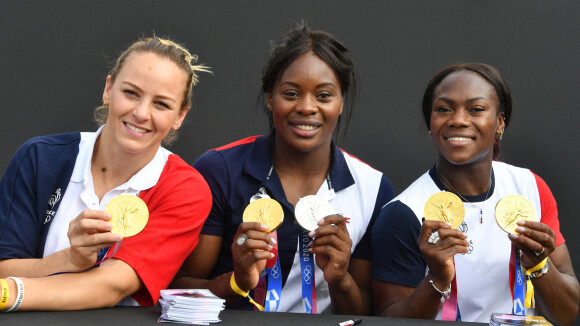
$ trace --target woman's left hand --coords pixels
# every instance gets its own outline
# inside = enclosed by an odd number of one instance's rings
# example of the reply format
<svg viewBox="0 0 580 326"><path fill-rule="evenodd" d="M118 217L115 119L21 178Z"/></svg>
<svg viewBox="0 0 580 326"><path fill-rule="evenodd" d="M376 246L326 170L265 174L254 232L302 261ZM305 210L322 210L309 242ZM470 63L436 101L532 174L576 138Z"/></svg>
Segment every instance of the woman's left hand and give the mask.
<svg viewBox="0 0 580 326"><path fill-rule="evenodd" d="M508 236L513 244L522 251L521 262L525 269L535 266L552 253L555 249L555 234L545 223L530 221L519 221L516 230L519 234L509 234Z"/></svg>
<svg viewBox="0 0 580 326"><path fill-rule="evenodd" d="M319 227L309 234L313 239L310 250L311 253L316 254L315 259L317 265L323 271L325 280L330 284L343 280L348 275L348 267L350 259L352 243L346 225L344 216L335 214L327 216L318 222Z"/></svg>

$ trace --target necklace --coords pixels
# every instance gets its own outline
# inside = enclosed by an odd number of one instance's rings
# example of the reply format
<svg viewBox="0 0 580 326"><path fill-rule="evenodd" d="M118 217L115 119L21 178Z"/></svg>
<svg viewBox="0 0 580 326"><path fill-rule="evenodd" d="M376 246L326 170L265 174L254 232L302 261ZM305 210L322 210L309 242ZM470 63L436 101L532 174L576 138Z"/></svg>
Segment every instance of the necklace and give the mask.
<svg viewBox="0 0 580 326"><path fill-rule="evenodd" d="M468 200L459 192L455 189L451 183L445 177L438 168L438 163L436 163L436 170L437 172L441 177L451 188L462 200L468 203L474 207L475 208L479 209L480 213L480 224L484 223L483 222L483 209L482 211L483 206L483 204L481 208ZM491 189L492 183L490 183L490 185L486 193L486 194L485 198L483 202L484 202L488 199L489 193Z"/></svg>

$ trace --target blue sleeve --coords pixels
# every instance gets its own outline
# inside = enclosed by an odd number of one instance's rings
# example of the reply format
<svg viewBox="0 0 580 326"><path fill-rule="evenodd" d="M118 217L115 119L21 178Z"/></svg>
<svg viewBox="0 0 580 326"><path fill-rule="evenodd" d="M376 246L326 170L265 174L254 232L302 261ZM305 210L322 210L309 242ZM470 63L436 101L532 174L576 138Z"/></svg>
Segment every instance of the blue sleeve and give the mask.
<svg viewBox="0 0 580 326"><path fill-rule="evenodd" d="M226 222L223 216L227 216L227 205L226 201L227 197L229 180L226 163L219 151L211 150L202 155L194 162L193 167L198 170L205 179L209 186L212 194L212 207L209 215L200 233L219 236L223 236Z"/></svg>
<svg viewBox="0 0 580 326"><path fill-rule="evenodd" d="M10 162L0 183L0 259L21 258L41 258L44 250L44 244L49 227L59 203L51 198L57 191L60 199L60 194L64 194L74 167L80 139L80 133L71 133L59 135L36 137L26 142L19 148Z"/></svg>
<svg viewBox="0 0 580 326"><path fill-rule="evenodd" d="M379 280L411 287L417 287L418 285L425 276L426 264L422 256L417 242L420 232L421 226L416 216L409 207L397 200L390 203L382 209L372 230L372 278Z"/></svg>
<svg viewBox="0 0 580 326"><path fill-rule="evenodd" d="M381 180L381 184L380 185L371 219L363 236L361 240L355 248L351 257L354 258L366 260L371 260L372 258L371 250L372 246L371 239L371 231L379 213L384 205L390 201L394 198L394 189L391 183L383 173Z"/></svg>

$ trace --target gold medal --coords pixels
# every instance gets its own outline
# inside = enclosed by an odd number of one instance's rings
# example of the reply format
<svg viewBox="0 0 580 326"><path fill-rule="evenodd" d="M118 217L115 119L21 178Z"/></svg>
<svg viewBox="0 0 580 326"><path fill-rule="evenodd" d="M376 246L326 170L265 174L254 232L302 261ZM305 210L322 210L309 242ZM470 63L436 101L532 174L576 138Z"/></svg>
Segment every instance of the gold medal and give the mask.
<svg viewBox="0 0 580 326"><path fill-rule="evenodd" d="M465 209L463 203L459 197L453 193L445 191L441 191L431 196L427 201L424 208L424 216L426 220L443 221L452 224L452 228L457 228L463 221L465 214Z"/></svg>
<svg viewBox="0 0 580 326"><path fill-rule="evenodd" d="M243 222L258 222L268 226L268 233L275 231L283 222L284 214L282 207L276 200L269 198L261 198L253 201L246 207L243 213Z"/></svg>
<svg viewBox="0 0 580 326"><path fill-rule="evenodd" d="M111 216L110 222L113 227L111 232L119 234L125 237L130 237L136 235L144 229L147 223L149 215L148 207L142 199L134 195L123 194L112 199L107 205L105 209Z"/></svg>
<svg viewBox="0 0 580 326"><path fill-rule="evenodd" d="M521 220L535 221L535 211L530 201L522 195L512 194L503 197L497 204L495 210L495 217L500 228L509 233L516 233L515 229L518 227L517 222Z"/></svg>

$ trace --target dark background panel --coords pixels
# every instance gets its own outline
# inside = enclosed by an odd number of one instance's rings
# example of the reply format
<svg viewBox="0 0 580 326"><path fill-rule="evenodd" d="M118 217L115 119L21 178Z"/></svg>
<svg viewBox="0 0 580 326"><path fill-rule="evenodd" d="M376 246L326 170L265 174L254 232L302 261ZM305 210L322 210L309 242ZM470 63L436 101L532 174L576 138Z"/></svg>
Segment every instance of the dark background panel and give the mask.
<svg viewBox="0 0 580 326"><path fill-rule="evenodd" d="M314 27L334 34L349 47L361 73L360 98L346 139L339 141L343 148L387 174L399 192L435 162L435 152L423 125L420 109L422 93L429 78L441 67L456 62L478 61L495 65L511 84L514 100L513 120L502 141L502 161L529 168L544 178L551 188L559 204L561 226L577 272L580 266L580 249L577 189L580 179L577 171L580 117L578 95L580 84L580 1L351 1L345 0L301 1L227 1L221 0L175 1L30 1L2 0L0 4L0 143L0 173L4 171L13 153L22 142L33 136L79 130L91 131L97 128L92 118L92 110L100 104L106 75L112 61L124 47L140 36L168 36L183 43L200 57L200 62L212 67L213 75L203 74L194 92L195 108L190 114L177 142L169 148L190 163L206 150L247 136L267 132L267 121L257 100L261 67L267 56L270 40L279 39L295 20L309 19Z"/></svg>

